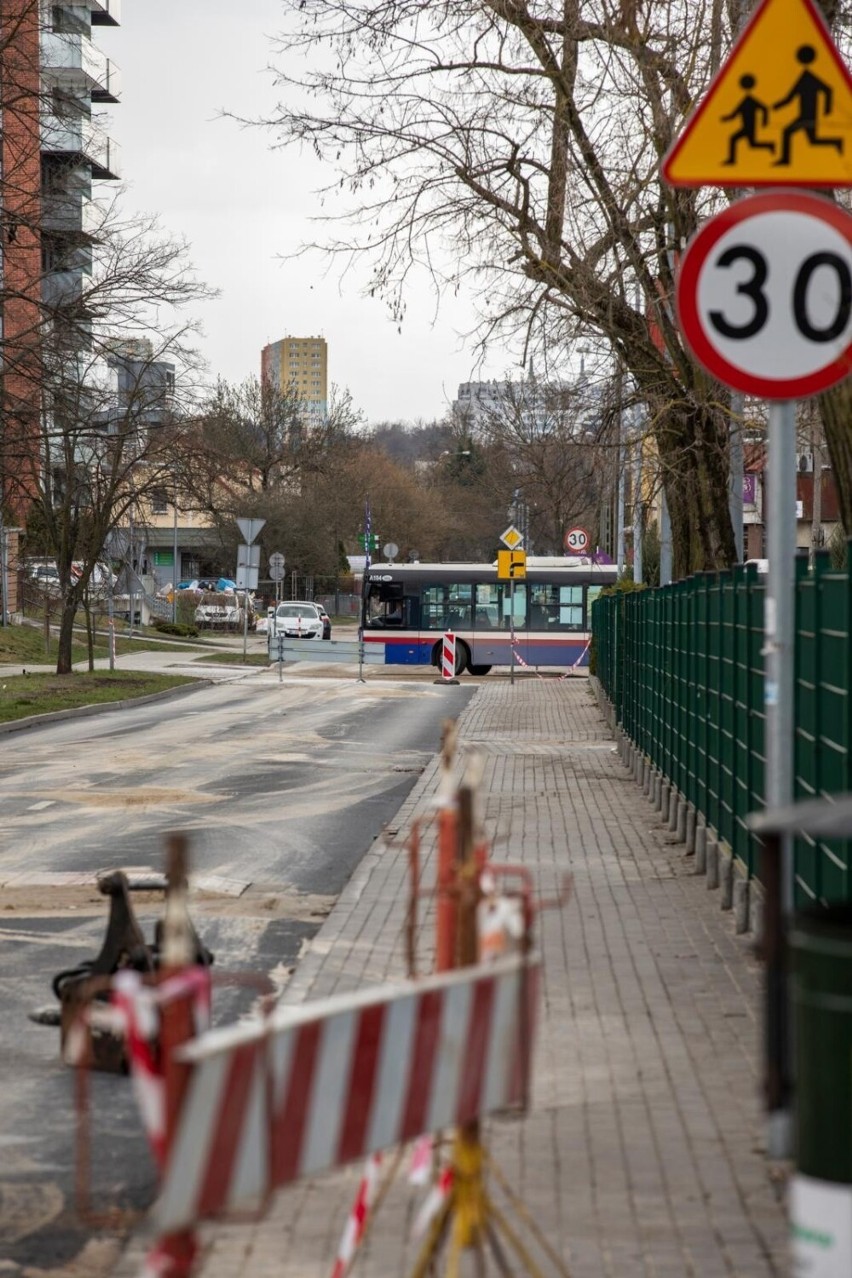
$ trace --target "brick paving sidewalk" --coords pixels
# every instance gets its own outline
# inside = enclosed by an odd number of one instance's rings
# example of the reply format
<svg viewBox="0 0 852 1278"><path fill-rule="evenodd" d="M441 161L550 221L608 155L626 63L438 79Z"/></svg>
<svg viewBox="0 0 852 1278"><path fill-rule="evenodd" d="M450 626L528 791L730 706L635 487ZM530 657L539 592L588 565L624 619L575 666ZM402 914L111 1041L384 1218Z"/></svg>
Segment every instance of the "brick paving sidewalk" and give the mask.
<svg viewBox="0 0 852 1278"><path fill-rule="evenodd" d="M545 968L543 1016L536 1051L531 1111L524 1119L496 1119L487 1126L487 1142L504 1172L575 1278L715 1278L722 1275L755 1278L786 1273L786 1216L762 1150L763 1125L758 1100L760 983L749 939L736 936L730 915L724 913L619 761L586 679L485 682L460 719L459 746L480 751L483 759L486 822L497 860L519 861L530 868L541 891L552 893L567 870L574 874L575 895L563 912L542 915L539 937ZM405 974L402 928L406 899L406 858L401 844L413 817L431 811L438 780L437 760L428 767L398 816L398 837L370 850L294 975L285 998L297 1002ZM202 1278L327 1278L361 1170L355 1167L280 1192L262 1223L205 1226ZM400 1175L376 1219L353 1274L377 1278L408 1273L416 1254L406 1237L424 1191L412 1189ZM121 1275L135 1274L138 1241L119 1266Z"/></svg>

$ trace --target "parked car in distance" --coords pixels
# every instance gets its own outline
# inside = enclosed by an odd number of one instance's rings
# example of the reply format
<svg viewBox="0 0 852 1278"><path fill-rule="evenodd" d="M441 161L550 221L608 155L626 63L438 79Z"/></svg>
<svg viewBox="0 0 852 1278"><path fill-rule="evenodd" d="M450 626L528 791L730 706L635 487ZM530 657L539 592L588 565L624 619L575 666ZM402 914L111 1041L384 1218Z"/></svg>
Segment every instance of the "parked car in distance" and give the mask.
<svg viewBox="0 0 852 1278"><path fill-rule="evenodd" d="M278 605L269 621L268 631L271 637L282 635L288 638L320 639L330 637L330 620L327 633L322 614L316 604L306 601L290 601Z"/></svg>
<svg viewBox="0 0 852 1278"><path fill-rule="evenodd" d="M329 615L322 604L317 603L315 604L323 620L323 639L331 639L331 620Z"/></svg>
<svg viewBox="0 0 852 1278"><path fill-rule="evenodd" d="M220 629L236 631L243 628L244 620L244 613L241 600L234 592L226 593L208 591L203 593L195 610L195 624L200 628Z"/></svg>
<svg viewBox="0 0 852 1278"><path fill-rule="evenodd" d="M55 561L45 560L30 560L25 567L32 582L41 589L58 595L60 588L59 573ZM93 565L89 576L88 589L91 596L106 596L110 585L115 586L116 578L107 564L98 562ZM76 583L82 575L83 567L81 563L73 562L70 569L72 584Z"/></svg>

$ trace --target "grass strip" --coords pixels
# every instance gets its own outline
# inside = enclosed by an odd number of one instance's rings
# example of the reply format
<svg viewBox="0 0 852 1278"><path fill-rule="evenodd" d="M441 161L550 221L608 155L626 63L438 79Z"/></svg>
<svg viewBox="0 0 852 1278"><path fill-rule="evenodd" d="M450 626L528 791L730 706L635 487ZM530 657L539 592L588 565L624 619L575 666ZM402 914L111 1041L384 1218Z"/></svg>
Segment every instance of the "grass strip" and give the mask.
<svg viewBox="0 0 852 1278"><path fill-rule="evenodd" d="M219 665L228 664L250 666L261 666L266 667L270 665L270 661L267 651L261 652L250 652L244 657L242 652L228 651L202 654L193 658L193 662Z"/></svg>
<svg viewBox="0 0 852 1278"><path fill-rule="evenodd" d="M196 682L193 678L186 676L117 670L113 671L77 672L62 676L40 673L15 676L0 677L0 724L36 715L140 697Z"/></svg>

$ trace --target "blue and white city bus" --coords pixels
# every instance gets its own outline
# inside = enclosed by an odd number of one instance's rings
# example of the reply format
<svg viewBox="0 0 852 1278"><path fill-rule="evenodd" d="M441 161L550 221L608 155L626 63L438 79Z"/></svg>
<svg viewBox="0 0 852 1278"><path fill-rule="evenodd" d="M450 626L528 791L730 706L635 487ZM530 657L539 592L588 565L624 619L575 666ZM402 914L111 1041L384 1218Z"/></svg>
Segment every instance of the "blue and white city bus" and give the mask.
<svg viewBox="0 0 852 1278"><path fill-rule="evenodd" d="M375 563L365 570L362 626L365 645L385 644L385 664L440 665L443 634L451 630L456 637L456 673L487 674L493 666L509 666L513 658L518 666L568 667L588 664L591 603L604 586L616 581L617 568L580 557L561 558L527 557L526 578L513 582L498 579L496 565L461 563Z"/></svg>

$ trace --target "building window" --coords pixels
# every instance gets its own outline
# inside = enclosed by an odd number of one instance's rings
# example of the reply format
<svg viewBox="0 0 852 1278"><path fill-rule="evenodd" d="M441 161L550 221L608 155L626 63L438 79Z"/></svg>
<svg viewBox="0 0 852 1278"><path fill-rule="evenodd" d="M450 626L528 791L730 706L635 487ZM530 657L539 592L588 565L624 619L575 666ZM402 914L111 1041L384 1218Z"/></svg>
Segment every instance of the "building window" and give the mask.
<svg viewBox="0 0 852 1278"><path fill-rule="evenodd" d="M151 499L151 509L153 514L163 514L167 513L169 506L168 497L163 489L152 490Z"/></svg>
<svg viewBox="0 0 852 1278"><path fill-rule="evenodd" d="M84 109L79 99L72 94L55 87L51 96L53 114L60 119L78 120L84 113Z"/></svg>
<svg viewBox="0 0 852 1278"><path fill-rule="evenodd" d="M51 24L53 32L90 35L90 27L72 10L60 4L53 4L51 12Z"/></svg>

